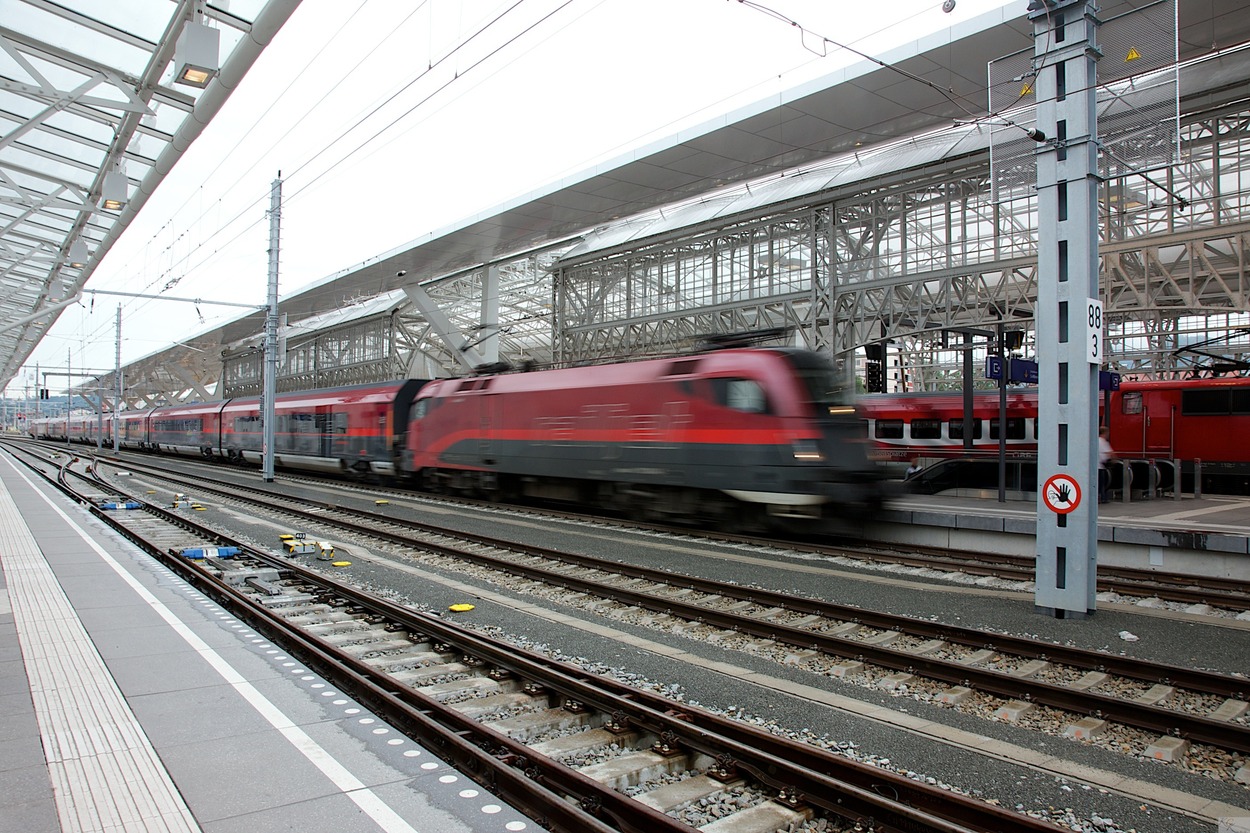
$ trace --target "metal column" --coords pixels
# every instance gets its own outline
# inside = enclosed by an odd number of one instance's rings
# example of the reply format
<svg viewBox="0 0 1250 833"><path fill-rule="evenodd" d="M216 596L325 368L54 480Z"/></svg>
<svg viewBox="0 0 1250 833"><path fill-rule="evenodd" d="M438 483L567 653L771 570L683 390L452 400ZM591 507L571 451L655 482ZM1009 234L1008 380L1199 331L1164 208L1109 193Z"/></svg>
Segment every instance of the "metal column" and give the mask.
<svg viewBox="0 0 1250 833"><path fill-rule="evenodd" d="M116 318L116 344L115 367L115 380L116 384L115 399L113 411L113 450L115 454L120 452L120 441L121 423L120 418L123 393L123 382L121 358L122 352L122 306L120 302L117 307Z"/></svg>
<svg viewBox="0 0 1250 833"><path fill-rule="evenodd" d="M1098 297L1098 149L1096 107L1096 65L1098 58L1096 9L1093 0L1032 0L1029 15L1034 24L1037 110L1037 126L1042 134L1036 155L1039 229L1037 334L1039 373L1039 424L1036 587L1035 610L1059 618L1085 618L1096 609L1097 517L1097 387L1102 351L1102 309Z"/></svg>
<svg viewBox="0 0 1250 833"><path fill-rule="evenodd" d="M268 255L268 297L264 346L263 395L263 433L262 476L263 482L274 482L274 452L276 409L276 378L278 367L277 342L278 316L278 288L281 206L281 175L271 185L270 236Z"/></svg>

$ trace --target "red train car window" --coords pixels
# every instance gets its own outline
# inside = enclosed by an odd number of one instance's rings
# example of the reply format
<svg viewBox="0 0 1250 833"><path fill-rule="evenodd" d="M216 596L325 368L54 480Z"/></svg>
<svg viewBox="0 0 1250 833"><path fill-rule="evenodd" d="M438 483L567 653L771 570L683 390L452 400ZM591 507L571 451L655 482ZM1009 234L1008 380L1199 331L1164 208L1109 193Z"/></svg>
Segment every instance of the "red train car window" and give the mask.
<svg viewBox="0 0 1250 833"><path fill-rule="evenodd" d="M691 360L682 360L673 362L670 366L666 375L674 376L675 375L687 375L696 372L699 363L696 358Z"/></svg>
<svg viewBox="0 0 1250 833"><path fill-rule="evenodd" d="M1025 424L1023 418L1007 418L1006 439L1021 440L1025 438ZM999 439L999 418L991 418L990 423L990 439Z"/></svg>
<svg viewBox="0 0 1250 833"><path fill-rule="evenodd" d="M964 423L963 419L953 419L948 422L950 440L964 439ZM982 421L979 417L972 420L972 439L980 439L982 435Z"/></svg>
<svg viewBox="0 0 1250 833"><path fill-rule="evenodd" d="M716 401L720 404L745 413L769 413L767 398L763 389L758 383L752 380L736 378L711 379Z"/></svg>
<svg viewBox="0 0 1250 833"><path fill-rule="evenodd" d="M913 419L910 424L912 439L941 439L941 421L938 419Z"/></svg>
<svg viewBox="0 0 1250 833"><path fill-rule="evenodd" d="M1122 413L1127 414L1138 414L1142 413L1142 394L1139 392L1129 392L1123 394L1122 403Z"/></svg>
<svg viewBox="0 0 1250 833"><path fill-rule="evenodd" d="M1228 415L1230 408L1230 398L1226 389L1216 389L1214 390L1190 390L1182 391L1182 412L1186 415Z"/></svg>
<svg viewBox="0 0 1250 833"><path fill-rule="evenodd" d="M878 419L875 424L875 437L878 439L903 439L903 422L901 419L895 420L882 420Z"/></svg>
<svg viewBox="0 0 1250 833"><path fill-rule="evenodd" d="M1225 415L1250 413L1250 388L1233 388L1224 387L1208 390L1182 390L1182 413L1186 415Z"/></svg>

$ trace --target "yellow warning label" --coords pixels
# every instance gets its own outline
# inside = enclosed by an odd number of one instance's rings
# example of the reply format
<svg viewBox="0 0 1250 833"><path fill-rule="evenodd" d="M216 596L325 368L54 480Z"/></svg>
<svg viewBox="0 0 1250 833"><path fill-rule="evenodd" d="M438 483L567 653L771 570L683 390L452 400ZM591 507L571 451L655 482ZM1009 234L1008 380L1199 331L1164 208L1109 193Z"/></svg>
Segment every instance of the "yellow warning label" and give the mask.
<svg viewBox="0 0 1250 833"><path fill-rule="evenodd" d="M1125 62L1129 62L1143 58L1139 51L1135 48L1130 48L1125 58Z"/></svg>
<svg viewBox="0 0 1250 833"><path fill-rule="evenodd" d="M1031 84L1026 83L1022 88L1020 93L1020 97L1028 96L1034 94L1034 90Z"/></svg>

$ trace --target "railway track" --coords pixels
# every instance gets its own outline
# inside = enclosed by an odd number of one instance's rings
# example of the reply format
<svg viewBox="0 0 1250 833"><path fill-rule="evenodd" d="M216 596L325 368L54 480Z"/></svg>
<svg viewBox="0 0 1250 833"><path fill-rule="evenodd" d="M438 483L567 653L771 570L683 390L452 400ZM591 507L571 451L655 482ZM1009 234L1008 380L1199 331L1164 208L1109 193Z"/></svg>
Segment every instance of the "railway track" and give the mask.
<svg viewBox="0 0 1250 833"><path fill-rule="evenodd" d="M380 550L411 559L413 551L431 553L440 566L461 561L495 573L486 579L520 592L541 593L558 586L576 604L592 608L597 615L617 615L650 627L680 632L685 636L767 655L818 674L883 689L909 691L926 699L994 719L1029 724L1045 709L1061 717L1063 734L1158 760L1184 764L1191 752L1209 762L1217 749L1224 777L1247 778L1244 761L1250 750L1250 722L1246 720L1250 679L1155 663L1114 654L873 611L801 597L475 535L380 513L310 502L247 487L240 489L198 484L197 491L249 503L262 491L271 507L300 523L335 529ZM186 489L195 481L155 473Z"/></svg>
<svg viewBox="0 0 1250 833"><path fill-rule="evenodd" d="M829 558L842 558L864 563L885 564L985 577L1030 584L1035 579L1035 558L1000 553L986 553L910 545L906 551L875 545L828 544L794 539L784 540L612 518L581 512L544 507L538 510L519 504L508 508L519 512L634 530L644 529L662 534L748 547L779 548ZM1098 565L1097 591L1138 599L1155 598L1188 606L1205 605L1237 613L1250 610L1250 586L1243 580ZM394 489L364 488L337 481L335 487L359 491L362 496L382 494L393 497L431 499L472 507L498 509L500 505L491 501L413 493ZM123 459L104 457L100 459L116 459L119 464L147 471L160 470L142 461L142 456L130 454ZM323 486L326 480L284 473L284 481ZM257 494L268 493L263 489L256 489ZM203 481L187 481L191 486Z"/></svg>
<svg viewBox="0 0 1250 833"><path fill-rule="evenodd" d="M179 513L147 504L132 510L103 510L99 493L110 485L70 466L67 457L55 473L62 488L127 537L162 559L208 596L365 705L548 828L557 831L689 831L693 822L709 833L761 833L778 829L838 831L942 831L946 833L1009 830L1027 833L1056 830L1050 823L834 754L536 654L374 596L280 557L250 548ZM696 808L717 806L720 818L703 823ZM183 557L191 548L204 558Z"/></svg>

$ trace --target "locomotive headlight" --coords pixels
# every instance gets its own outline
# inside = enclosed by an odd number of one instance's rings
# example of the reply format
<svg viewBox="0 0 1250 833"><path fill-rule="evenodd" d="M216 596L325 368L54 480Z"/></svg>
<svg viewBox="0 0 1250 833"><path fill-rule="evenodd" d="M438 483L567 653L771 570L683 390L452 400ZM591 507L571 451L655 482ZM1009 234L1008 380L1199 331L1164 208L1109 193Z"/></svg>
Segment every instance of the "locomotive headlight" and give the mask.
<svg viewBox="0 0 1250 833"><path fill-rule="evenodd" d="M825 459L815 440L809 439L800 439L792 442L792 448L794 459L801 461L820 462Z"/></svg>

